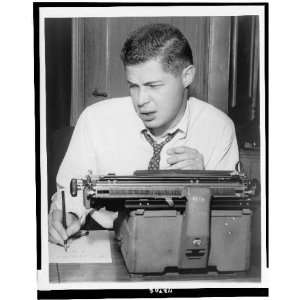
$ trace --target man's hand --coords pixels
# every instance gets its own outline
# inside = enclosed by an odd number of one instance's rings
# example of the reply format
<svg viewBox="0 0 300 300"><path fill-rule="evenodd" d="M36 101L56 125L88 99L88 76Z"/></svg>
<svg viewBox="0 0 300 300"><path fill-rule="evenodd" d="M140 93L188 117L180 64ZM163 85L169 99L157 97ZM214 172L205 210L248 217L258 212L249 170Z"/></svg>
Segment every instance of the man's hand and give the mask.
<svg viewBox="0 0 300 300"><path fill-rule="evenodd" d="M167 154L169 155L169 158L167 158L167 162L170 166L167 168L169 169L194 170L204 170L204 162L203 155L198 152L198 150L189 147L183 146L179 146L181 147L177 147L171 148L167 150Z"/></svg>
<svg viewBox="0 0 300 300"><path fill-rule="evenodd" d="M53 243L58 244L63 246L64 245L64 241L66 240L72 235L79 231L81 226L79 219L73 214L67 213L66 216L67 229L64 228L62 222L62 210L54 209L50 215L49 214L48 225L49 233L48 240ZM72 239L70 239L69 241L68 239L68 244L70 243Z"/></svg>

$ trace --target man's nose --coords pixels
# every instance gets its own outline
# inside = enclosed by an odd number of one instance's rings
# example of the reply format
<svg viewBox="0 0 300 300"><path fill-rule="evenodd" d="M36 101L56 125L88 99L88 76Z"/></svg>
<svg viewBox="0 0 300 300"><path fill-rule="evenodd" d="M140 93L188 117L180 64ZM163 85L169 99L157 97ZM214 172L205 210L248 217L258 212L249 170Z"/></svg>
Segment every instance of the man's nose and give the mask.
<svg viewBox="0 0 300 300"><path fill-rule="evenodd" d="M138 106L142 106L148 102L149 102L150 98L149 99L149 94L144 90L146 89L140 89L139 94L138 92L137 102Z"/></svg>

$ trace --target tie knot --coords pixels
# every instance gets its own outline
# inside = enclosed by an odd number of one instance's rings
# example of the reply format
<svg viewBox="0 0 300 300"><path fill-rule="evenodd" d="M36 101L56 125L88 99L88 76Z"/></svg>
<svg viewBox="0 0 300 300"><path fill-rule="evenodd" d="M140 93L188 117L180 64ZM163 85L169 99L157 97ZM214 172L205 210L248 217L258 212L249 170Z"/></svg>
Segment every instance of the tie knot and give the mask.
<svg viewBox="0 0 300 300"><path fill-rule="evenodd" d="M178 130L177 130L171 134L169 133L165 140L160 143L158 143L148 134L146 130L143 130L142 132L145 137L145 138L153 148L153 156L150 161L149 163L148 170L158 170L159 168L160 157L160 153L162 149L165 144L172 140L172 139L176 134Z"/></svg>
<svg viewBox="0 0 300 300"><path fill-rule="evenodd" d="M177 131L177 129L175 132L171 133L169 133L165 139L165 140L160 143L158 143L153 139L151 135L147 133L146 129L145 128L142 132L146 139L149 143L154 149L156 148L160 148L160 149L167 143L172 140L172 138L176 135Z"/></svg>

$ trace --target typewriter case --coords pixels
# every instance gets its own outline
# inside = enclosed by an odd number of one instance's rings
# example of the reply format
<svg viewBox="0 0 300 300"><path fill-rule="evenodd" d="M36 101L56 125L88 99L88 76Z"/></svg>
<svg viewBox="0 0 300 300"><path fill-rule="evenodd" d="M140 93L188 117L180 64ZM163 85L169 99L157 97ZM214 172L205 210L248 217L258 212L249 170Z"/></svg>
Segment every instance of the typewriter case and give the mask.
<svg viewBox="0 0 300 300"><path fill-rule="evenodd" d="M127 268L130 273L157 273L164 272L165 268L174 266L180 269L199 269L199 261L206 259L201 256L201 252L195 251L195 255L187 258L190 263L185 265L179 264L189 251L185 244L181 244L182 225L184 216L177 211L172 210L168 211L147 211L137 210L131 211L127 218L124 218L119 229L117 238L120 240L120 247ZM250 238L251 212L248 208L240 211L219 211L215 210L211 211L211 219L209 252L207 266L215 267L219 272L240 271L245 271L249 268L250 248Z"/></svg>
<svg viewBox="0 0 300 300"><path fill-rule="evenodd" d="M249 267L250 261L251 219L252 213L250 209L220 210L209 209L210 203L202 203L195 197L190 197L186 204L185 210L181 211L176 209L164 210L137 209L121 213L115 229L116 237L119 241L122 254L129 273L162 273L169 267L175 267L179 270L190 270L204 272L209 267L214 267L220 272L246 271ZM208 201L207 190L203 190Z"/></svg>

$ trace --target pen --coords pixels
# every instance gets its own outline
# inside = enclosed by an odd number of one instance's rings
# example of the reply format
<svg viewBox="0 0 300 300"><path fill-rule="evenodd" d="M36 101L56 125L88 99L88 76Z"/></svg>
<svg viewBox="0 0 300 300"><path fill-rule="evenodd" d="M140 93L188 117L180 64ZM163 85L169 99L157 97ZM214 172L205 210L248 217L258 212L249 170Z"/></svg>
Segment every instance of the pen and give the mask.
<svg viewBox="0 0 300 300"><path fill-rule="evenodd" d="M62 201L62 222L64 229L67 229L66 219L66 215L65 200L65 195L64 190L61 191ZM66 252L67 250L67 240L64 240L64 248Z"/></svg>

